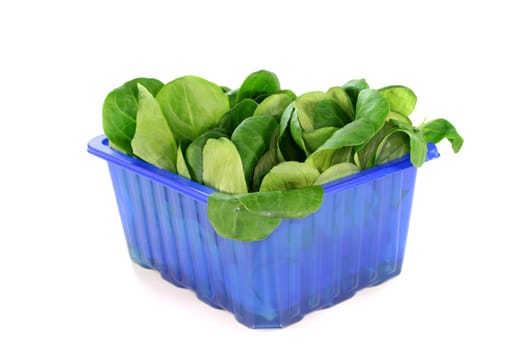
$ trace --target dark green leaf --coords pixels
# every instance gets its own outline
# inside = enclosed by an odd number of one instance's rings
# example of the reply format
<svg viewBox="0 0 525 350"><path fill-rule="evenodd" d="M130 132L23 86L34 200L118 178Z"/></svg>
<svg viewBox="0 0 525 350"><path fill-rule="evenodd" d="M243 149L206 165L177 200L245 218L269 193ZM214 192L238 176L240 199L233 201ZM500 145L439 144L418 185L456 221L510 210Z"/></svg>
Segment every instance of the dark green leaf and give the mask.
<svg viewBox="0 0 525 350"><path fill-rule="evenodd" d="M313 119L314 129L317 129L325 127L333 127L340 128L351 122L347 114L339 105L335 100L326 99L319 102L315 110L313 115Z"/></svg>
<svg viewBox="0 0 525 350"><path fill-rule="evenodd" d="M435 144L439 142L444 138L447 138L451 144L452 148L455 153L459 152L463 144L463 138L459 134L454 126L448 121L444 119L436 119L431 121L424 123L420 128L424 136L424 139L428 142L434 143Z"/></svg>
<svg viewBox="0 0 525 350"><path fill-rule="evenodd" d="M280 83L277 77L274 73L264 70L260 70L249 75L244 81L239 89L236 100L237 103L246 98L257 100L258 96L267 96L271 94L279 92L280 88Z"/></svg>
<svg viewBox="0 0 525 350"><path fill-rule="evenodd" d="M294 111L294 103L292 103L286 107L280 119L279 126L279 133L277 141L277 154L279 161L283 162L289 160L301 161L305 159L305 154L303 150L295 143L291 134L290 127L290 120L292 115Z"/></svg>
<svg viewBox="0 0 525 350"><path fill-rule="evenodd" d="M264 153L255 167L253 176L252 187L252 191L259 191L260 186L262 179L273 167L279 163L277 152L277 139L280 130L276 129L271 137L269 149Z"/></svg>
<svg viewBox="0 0 525 350"><path fill-rule="evenodd" d="M367 89L370 87L364 79L357 79L355 80L351 80L344 84L342 87L350 98L353 105L354 106L356 106L358 96L361 90Z"/></svg>
<svg viewBox="0 0 525 350"><path fill-rule="evenodd" d="M254 113L257 108L258 104L254 100L248 99L244 99L233 107L230 111L225 114L222 119L220 124L220 128L225 129L230 136L237 126L245 119L254 115Z"/></svg>
<svg viewBox="0 0 525 350"><path fill-rule="evenodd" d="M333 127L323 127L310 132L306 132L302 133L302 139L303 139L308 151L308 154L313 152L319 147L326 142L326 140L332 136L332 134L339 128Z"/></svg>
<svg viewBox="0 0 525 350"><path fill-rule="evenodd" d="M246 181L247 184L251 184L254 169L259 160L268 149L270 144L271 138L278 125L275 119L271 116L264 116L260 115L247 118L235 129L231 137L231 140L235 145L239 152L241 159Z"/></svg>

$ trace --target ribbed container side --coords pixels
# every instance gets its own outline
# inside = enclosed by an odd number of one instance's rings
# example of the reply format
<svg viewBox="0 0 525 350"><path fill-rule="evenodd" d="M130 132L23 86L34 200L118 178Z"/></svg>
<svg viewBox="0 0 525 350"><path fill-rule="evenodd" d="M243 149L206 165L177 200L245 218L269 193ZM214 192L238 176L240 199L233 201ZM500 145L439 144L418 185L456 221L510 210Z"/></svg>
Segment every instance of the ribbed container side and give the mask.
<svg viewBox="0 0 525 350"><path fill-rule="evenodd" d="M383 282L399 274L402 266L416 177L416 167L407 167L353 186L342 186L336 190L326 190L321 209L303 219L286 219L265 241L243 242L224 238L216 234L208 220L206 203L131 169L107 159L130 257L136 264L159 271L164 278L175 285L193 290L199 298L211 306L228 310L244 325L255 328L283 327L301 320L307 314L315 310L332 306L353 296L357 291Z"/></svg>

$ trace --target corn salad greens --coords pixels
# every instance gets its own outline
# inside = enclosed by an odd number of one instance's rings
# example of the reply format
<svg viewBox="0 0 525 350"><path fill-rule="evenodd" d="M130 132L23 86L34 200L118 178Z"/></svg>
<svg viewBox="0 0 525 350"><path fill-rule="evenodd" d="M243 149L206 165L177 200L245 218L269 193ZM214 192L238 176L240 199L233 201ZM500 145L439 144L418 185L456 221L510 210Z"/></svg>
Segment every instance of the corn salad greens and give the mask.
<svg viewBox="0 0 525 350"><path fill-rule="evenodd" d="M398 85L372 90L364 79L352 80L341 86L334 86L325 92L315 91L296 96L294 92L281 88L279 80L273 72L261 70L249 75L238 89L231 90L196 76L184 76L165 84L156 79L138 78L125 83L108 94L103 105L103 128L112 149L137 157L158 167L176 173L217 190L208 197L208 217L216 232L225 237L246 241L265 239L278 225L282 219L303 217L318 210L323 200L323 184L396 159L408 154L413 165L419 167L424 163L429 142L436 143L445 138L449 140L455 153L460 150L463 140L451 123L444 119L431 120L415 127L409 118L416 104L417 97L408 87Z"/></svg>

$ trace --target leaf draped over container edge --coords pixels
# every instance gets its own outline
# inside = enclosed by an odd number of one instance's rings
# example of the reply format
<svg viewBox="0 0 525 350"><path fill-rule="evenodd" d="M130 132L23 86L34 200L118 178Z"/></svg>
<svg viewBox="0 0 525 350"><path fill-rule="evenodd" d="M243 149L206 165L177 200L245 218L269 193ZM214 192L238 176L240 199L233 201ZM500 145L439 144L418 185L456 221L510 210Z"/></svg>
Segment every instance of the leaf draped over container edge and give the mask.
<svg viewBox="0 0 525 350"><path fill-rule="evenodd" d="M174 80L168 83L160 89L156 96L164 114L167 118L172 132L178 140L193 140L208 130L218 125L224 115L230 108L228 98L219 86L202 78L189 75Z"/></svg>
<svg viewBox="0 0 525 350"><path fill-rule="evenodd" d="M142 85L138 83L138 108L136 118L136 128L134 136L131 142L132 149L134 154L144 160L160 168L168 170L173 172L177 172L176 162L177 156L177 142L172 134L167 121L155 97Z"/></svg>
<svg viewBox="0 0 525 350"><path fill-rule="evenodd" d="M215 192L208 197L208 219L218 234L224 237L244 241L252 241L264 239L273 232L284 218L299 218L304 217L318 210L322 203L324 192L321 186L312 186L286 191L256 192L241 194L228 194L220 192Z"/></svg>

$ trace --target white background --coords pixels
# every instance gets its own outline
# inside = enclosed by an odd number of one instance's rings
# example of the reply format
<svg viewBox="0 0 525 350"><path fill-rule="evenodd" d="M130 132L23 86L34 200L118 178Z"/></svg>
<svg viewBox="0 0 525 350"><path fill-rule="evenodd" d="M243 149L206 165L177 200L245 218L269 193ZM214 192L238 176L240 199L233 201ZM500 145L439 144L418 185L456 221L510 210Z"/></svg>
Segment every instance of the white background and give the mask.
<svg viewBox="0 0 525 350"><path fill-rule="evenodd" d="M144 349L193 348L202 344L215 348L277 349L306 347L376 349L524 348L524 273L523 174L517 167L523 163L524 86L523 13L514 1L315 1L264 1L235 3L231 1L106 1L98 3L48 0L4 2L0 5L0 203L0 349ZM262 68L277 72L283 87L297 91L323 90L355 78L366 78L373 88L397 83L411 87L420 98L412 119L447 117L465 137L464 149L456 155L444 141L439 147L442 157L424 165L418 175L404 268L400 276L383 285L360 292L355 297L332 308L309 314L301 322L281 330L251 330L237 323L230 313L214 309L197 300L192 292L169 285L157 273L134 266L129 259L105 162L86 153L87 140L102 133L101 106L107 92L136 76L155 77L165 82L186 74L196 74L222 85L238 87L247 74Z"/></svg>

